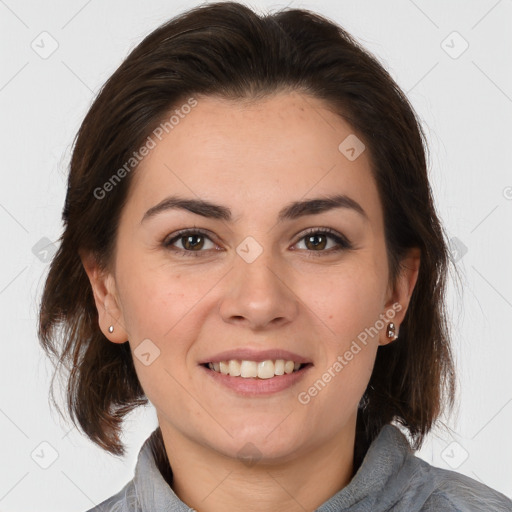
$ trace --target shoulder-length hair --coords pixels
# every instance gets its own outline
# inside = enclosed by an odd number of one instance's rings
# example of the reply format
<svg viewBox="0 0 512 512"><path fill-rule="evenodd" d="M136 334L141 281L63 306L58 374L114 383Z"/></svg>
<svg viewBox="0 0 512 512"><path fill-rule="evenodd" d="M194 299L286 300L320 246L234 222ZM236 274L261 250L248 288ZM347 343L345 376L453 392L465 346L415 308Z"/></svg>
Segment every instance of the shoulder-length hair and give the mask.
<svg viewBox="0 0 512 512"><path fill-rule="evenodd" d="M400 262L409 247L421 249L419 276L397 341L379 348L373 372L358 411L358 439L373 440L385 423L397 422L408 429L413 446L418 449L445 405L452 406L455 387L453 365L445 312L444 295L449 259L443 229L437 216L428 179L425 136L409 101L381 64L341 27L319 15L300 9L289 9L261 16L235 1L199 6L170 20L148 35L130 54L106 82L88 112L75 138L63 215L64 229L58 250L50 266L41 301L39 324L40 343L59 367L67 368L67 408L74 423L94 442L111 453L121 455L125 451L120 439L123 417L130 411L147 401L135 371L129 344L111 344L100 330L92 290L80 258L81 251L94 254L102 268L110 267L119 219L136 166L110 187L108 194L100 193L113 174L130 160L151 133L172 114L172 110L194 95L211 95L242 101L257 100L280 91L298 91L319 99L347 121L366 145L383 209L390 282L394 282L400 270Z"/></svg>

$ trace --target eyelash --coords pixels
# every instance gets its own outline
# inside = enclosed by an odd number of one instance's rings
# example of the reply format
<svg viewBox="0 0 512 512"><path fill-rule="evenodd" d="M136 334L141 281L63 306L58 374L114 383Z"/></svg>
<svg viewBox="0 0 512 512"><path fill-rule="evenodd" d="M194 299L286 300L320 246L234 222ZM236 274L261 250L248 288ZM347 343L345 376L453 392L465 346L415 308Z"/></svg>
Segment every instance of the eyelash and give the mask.
<svg viewBox="0 0 512 512"><path fill-rule="evenodd" d="M327 235L337 243L338 247L327 250L318 251L306 250L308 257L319 257L336 252L347 250L352 250L353 246L349 240L344 236L339 234L330 228L309 228L297 241L297 243L309 236L320 234ZM198 251L191 251L172 247L172 244L181 238L186 236L199 234L204 236L213 242L208 234L208 232L200 228L196 228L192 229L188 228L177 232L172 238L168 238L163 241L163 245L165 248L177 253L182 256L188 256L197 257L201 256L201 253L206 252L202 250Z"/></svg>

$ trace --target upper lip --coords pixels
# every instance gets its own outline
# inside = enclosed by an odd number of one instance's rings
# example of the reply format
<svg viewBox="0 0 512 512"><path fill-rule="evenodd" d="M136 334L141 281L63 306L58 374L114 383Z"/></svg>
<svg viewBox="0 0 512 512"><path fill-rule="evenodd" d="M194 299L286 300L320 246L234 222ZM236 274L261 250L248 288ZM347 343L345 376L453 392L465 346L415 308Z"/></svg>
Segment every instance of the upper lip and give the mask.
<svg viewBox="0 0 512 512"><path fill-rule="evenodd" d="M259 362L267 360L273 360L282 359L286 361L290 360L298 363L305 364L311 362L308 359L290 351L282 349L257 350L249 348L242 348L234 350L228 350L206 358L199 362L199 364L216 363L220 363L221 361L238 360L243 360Z"/></svg>

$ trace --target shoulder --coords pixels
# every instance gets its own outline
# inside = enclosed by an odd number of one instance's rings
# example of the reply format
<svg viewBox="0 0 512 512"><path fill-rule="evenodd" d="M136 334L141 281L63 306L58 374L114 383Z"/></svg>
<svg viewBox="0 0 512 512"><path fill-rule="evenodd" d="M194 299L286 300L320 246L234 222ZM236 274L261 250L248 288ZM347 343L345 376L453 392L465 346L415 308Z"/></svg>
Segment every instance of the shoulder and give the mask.
<svg viewBox="0 0 512 512"><path fill-rule="evenodd" d="M512 501L501 493L476 480L462 474L433 466L411 454L416 460L416 464L423 470L419 472L429 481L430 493L421 510L425 512L443 511L464 512L482 511L505 512L512 512Z"/></svg>
<svg viewBox="0 0 512 512"><path fill-rule="evenodd" d="M116 494L112 496L93 508L88 510L87 512L142 512L137 496L136 490L133 481L130 481Z"/></svg>
<svg viewBox="0 0 512 512"><path fill-rule="evenodd" d="M363 467L362 472L373 481L378 483L376 490L374 484L368 492L381 502L384 497L389 507L381 510L416 512L474 512L478 511L499 512L512 512L512 501L503 494L474 479L457 472L433 466L415 454L407 438L396 425L388 424L382 430L368 451L365 461L367 465L366 474Z"/></svg>

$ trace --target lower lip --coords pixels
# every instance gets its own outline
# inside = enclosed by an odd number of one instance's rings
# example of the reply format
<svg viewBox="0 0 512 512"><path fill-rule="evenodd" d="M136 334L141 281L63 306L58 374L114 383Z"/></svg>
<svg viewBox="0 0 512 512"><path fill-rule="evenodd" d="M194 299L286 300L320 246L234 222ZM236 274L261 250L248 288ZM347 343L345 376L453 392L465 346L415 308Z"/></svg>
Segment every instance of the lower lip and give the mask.
<svg viewBox="0 0 512 512"><path fill-rule="evenodd" d="M234 377L220 373L203 366L200 366L207 374L211 379L243 396L265 396L273 394L291 387L300 381L313 365L309 364L298 371L266 379L252 378Z"/></svg>

